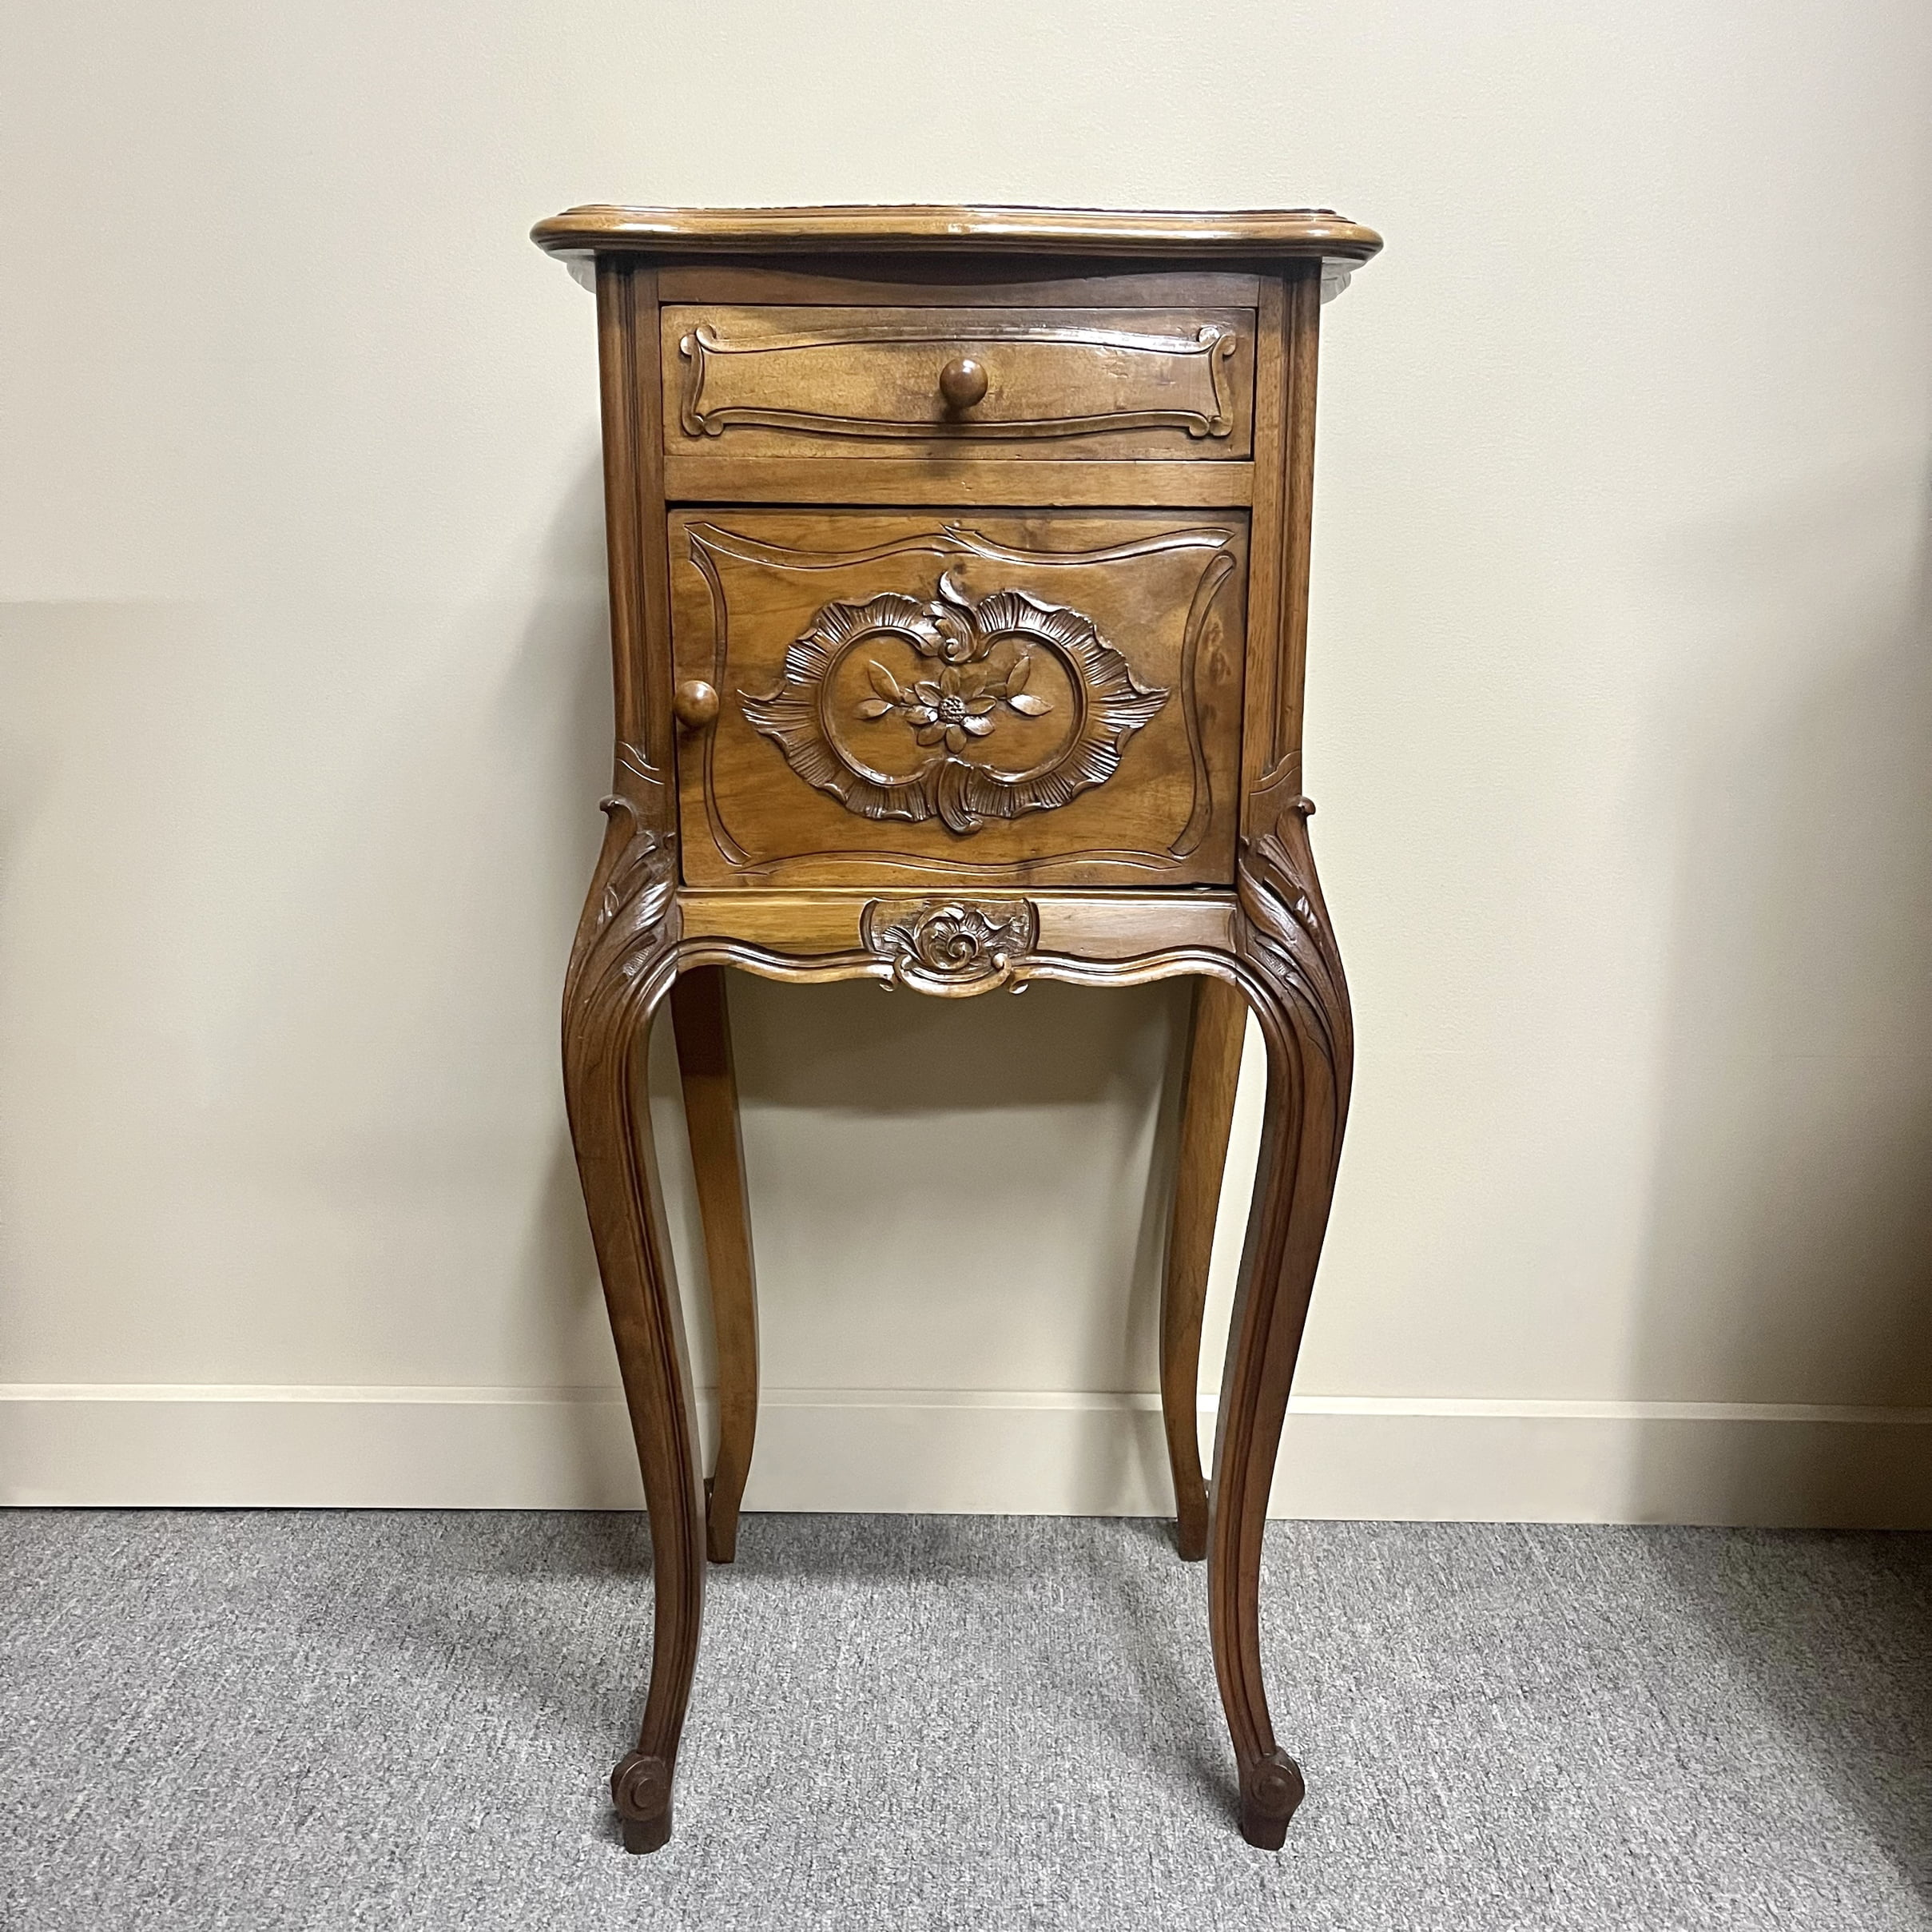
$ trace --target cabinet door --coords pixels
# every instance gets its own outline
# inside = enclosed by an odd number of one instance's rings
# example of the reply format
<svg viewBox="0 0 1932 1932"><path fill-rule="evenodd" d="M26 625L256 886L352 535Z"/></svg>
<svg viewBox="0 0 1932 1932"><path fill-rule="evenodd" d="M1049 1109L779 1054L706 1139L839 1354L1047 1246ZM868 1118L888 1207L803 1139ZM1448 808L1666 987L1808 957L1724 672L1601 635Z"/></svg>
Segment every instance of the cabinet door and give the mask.
<svg viewBox="0 0 1932 1932"><path fill-rule="evenodd" d="M675 676L715 688L715 719L679 741L683 876L690 886L981 882L1117 887L1232 883L1235 829L1246 559L1245 516L1154 511L1009 514L748 510L671 515Z"/></svg>

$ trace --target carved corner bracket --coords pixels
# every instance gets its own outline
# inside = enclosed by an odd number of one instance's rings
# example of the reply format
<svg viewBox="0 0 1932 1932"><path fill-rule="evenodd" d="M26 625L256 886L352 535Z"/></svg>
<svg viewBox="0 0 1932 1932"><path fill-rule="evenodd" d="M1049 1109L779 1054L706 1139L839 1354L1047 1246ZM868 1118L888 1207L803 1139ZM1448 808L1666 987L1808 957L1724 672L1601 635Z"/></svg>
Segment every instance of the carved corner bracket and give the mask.
<svg viewBox="0 0 1932 1932"><path fill-rule="evenodd" d="M1024 989L1014 978L1016 968L1033 949L1038 937L1038 909L1028 900L873 900L863 908L859 931L866 951L890 964L888 984L944 997L972 996L1012 983L1015 992Z"/></svg>

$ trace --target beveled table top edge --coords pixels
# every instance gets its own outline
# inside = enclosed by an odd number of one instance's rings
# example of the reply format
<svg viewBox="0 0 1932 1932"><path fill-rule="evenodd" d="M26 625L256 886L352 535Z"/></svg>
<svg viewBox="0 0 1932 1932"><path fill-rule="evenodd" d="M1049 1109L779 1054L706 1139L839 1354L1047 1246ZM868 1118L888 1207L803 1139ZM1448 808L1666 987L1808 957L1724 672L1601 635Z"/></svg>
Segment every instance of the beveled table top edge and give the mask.
<svg viewBox="0 0 1932 1932"><path fill-rule="evenodd" d="M669 256L729 254L904 252L939 248L994 253L1067 252L1119 256L1159 256L1188 260L1299 256L1359 265L1381 250L1381 236L1331 210L1318 209L1180 212L930 205L681 209L590 205L567 210L536 225L531 239L554 255L638 252Z"/></svg>

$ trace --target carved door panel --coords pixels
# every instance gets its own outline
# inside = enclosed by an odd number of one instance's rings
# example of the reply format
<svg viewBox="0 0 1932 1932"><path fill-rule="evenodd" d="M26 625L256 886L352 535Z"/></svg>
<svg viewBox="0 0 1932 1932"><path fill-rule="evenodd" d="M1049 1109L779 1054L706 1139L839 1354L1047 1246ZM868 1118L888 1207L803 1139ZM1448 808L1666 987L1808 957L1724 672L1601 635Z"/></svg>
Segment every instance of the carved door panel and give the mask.
<svg viewBox="0 0 1932 1932"><path fill-rule="evenodd" d="M1252 310L898 309L670 304L662 312L666 440L670 453L695 456L846 452L928 458L944 444L1006 457L1244 459L1251 452L1254 317Z"/></svg>
<svg viewBox="0 0 1932 1932"><path fill-rule="evenodd" d="M673 636L681 711L693 721L679 738L683 877L693 886L990 882L1122 887L1233 882L1247 537L1242 515L1136 511L1007 515L752 511L672 513Z"/></svg>

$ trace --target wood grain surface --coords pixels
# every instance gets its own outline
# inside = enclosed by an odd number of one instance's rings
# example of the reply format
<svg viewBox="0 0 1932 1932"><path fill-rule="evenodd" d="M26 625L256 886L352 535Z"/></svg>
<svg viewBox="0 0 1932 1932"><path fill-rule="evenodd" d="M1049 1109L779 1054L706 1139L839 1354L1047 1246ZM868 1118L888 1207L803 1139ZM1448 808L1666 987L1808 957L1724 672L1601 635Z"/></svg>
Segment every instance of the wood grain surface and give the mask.
<svg viewBox="0 0 1932 1932"><path fill-rule="evenodd" d="M1328 209L1287 209L1203 212L1104 210L927 205L696 209L594 205L570 209L536 225L531 238L547 251L606 253L629 250L668 257L711 253L793 255L836 250L865 254L928 250L955 256L987 251L1151 257L1181 264L1228 258L1327 258L1356 263L1367 260L1382 246L1379 235Z"/></svg>
<svg viewBox="0 0 1932 1932"><path fill-rule="evenodd" d="M925 455L936 443L1007 459L1061 461L1151 455L1178 461L1242 459L1250 451L1254 313L1241 309L758 307L714 302L666 305L662 311L665 415L669 451L689 456L789 454L860 445L869 457ZM956 365L973 372L949 395L947 373Z"/></svg>
<svg viewBox="0 0 1932 1932"><path fill-rule="evenodd" d="M916 994L966 999L1044 980L1107 987L1196 978L1158 1364L1183 1556L1208 1559L1209 1632L1239 1783L1238 1825L1252 1844L1278 1847L1304 1786L1277 1739L1262 1671L1258 1608L1262 1528L1339 1159L1354 1061L1349 995L1310 847L1300 774L1318 336L1323 282L1369 258L1380 239L1327 210L1177 213L951 208L675 210L578 209L539 226L540 246L595 260L610 582L614 737L608 822L566 977L563 1057L570 1125L651 1516L657 1612L642 1725L611 1787L629 1850L664 1844L698 1648L706 1556L729 1561L756 1425L758 1363L750 1220L722 968L802 984L865 977ZM707 1493L644 1087L652 1016L672 1004L713 1297L720 1376L721 1448ZM1266 1051L1262 1141L1226 1361L1210 1488L1193 1433L1202 1308L1244 1027L1251 1012Z"/></svg>

